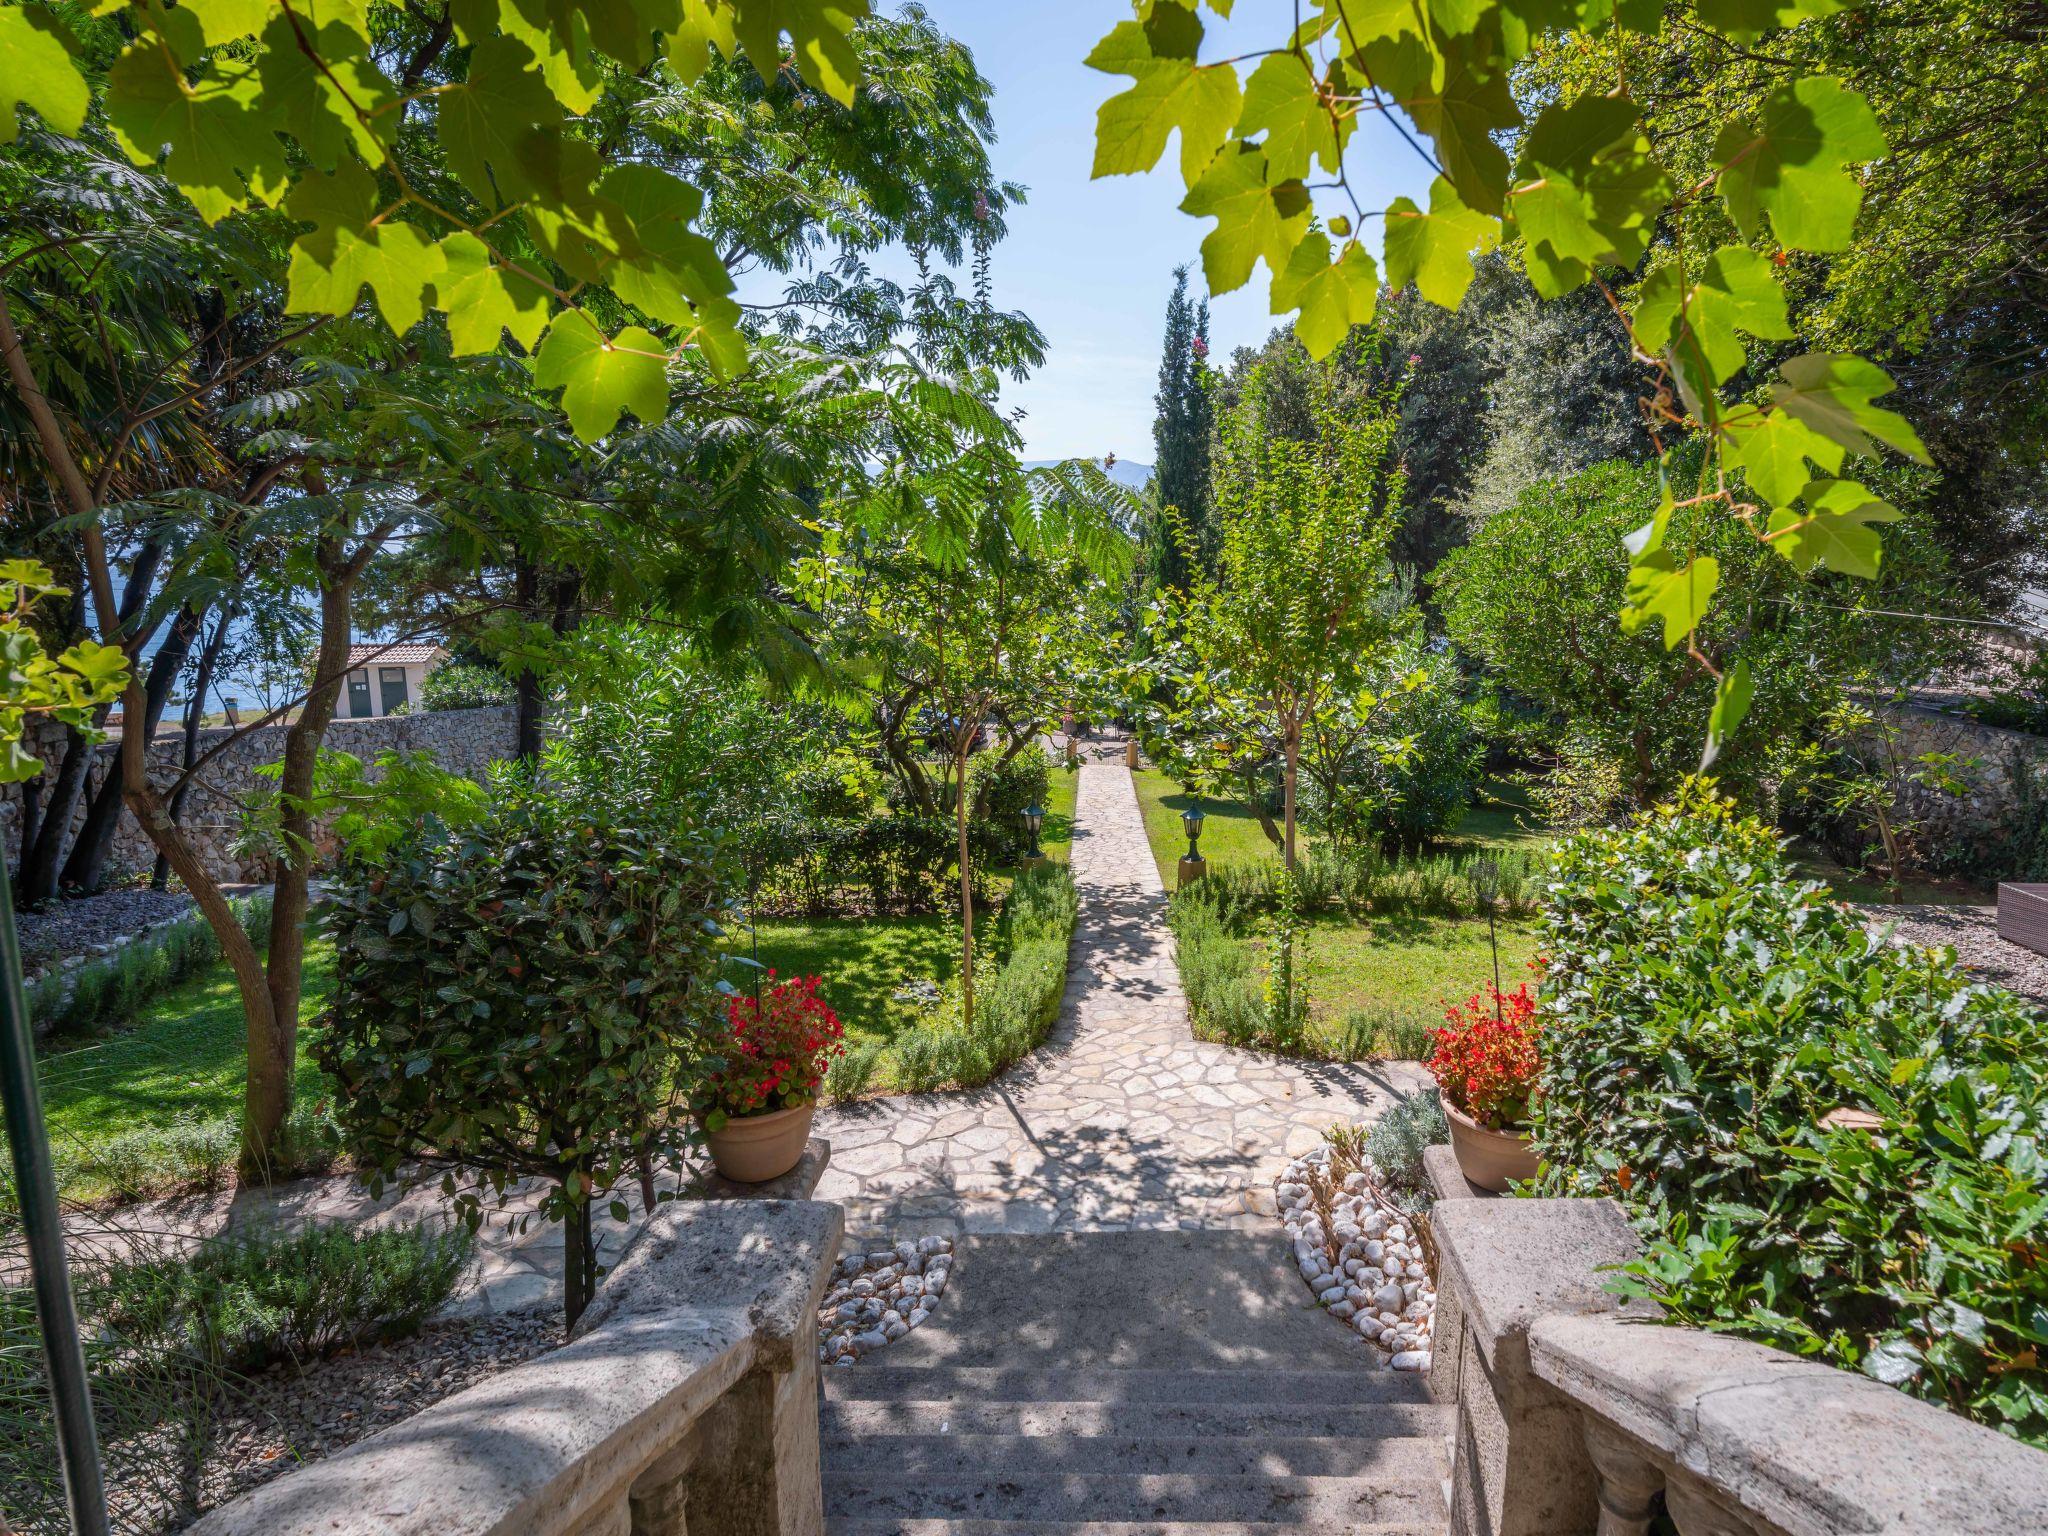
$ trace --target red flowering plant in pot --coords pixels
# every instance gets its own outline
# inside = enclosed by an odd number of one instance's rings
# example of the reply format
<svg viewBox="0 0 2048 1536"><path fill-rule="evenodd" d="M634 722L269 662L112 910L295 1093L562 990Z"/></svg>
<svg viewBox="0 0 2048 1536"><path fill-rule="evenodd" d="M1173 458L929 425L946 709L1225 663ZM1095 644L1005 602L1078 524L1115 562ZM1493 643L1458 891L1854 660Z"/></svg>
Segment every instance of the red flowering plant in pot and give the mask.
<svg viewBox="0 0 2048 1536"><path fill-rule="evenodd" d="M1438 1084L1460 1168L1471 1182L1494 1191L1505 1191L1513 1181L1535 1177L1539 1165L1527 1133L1539 1067L1537 1005L1526 983L1507 994L1492 985L1446 1012L1447 1025L1433 1032L1435 1049L1427 1065Z"/></svg>
<svg viewBox="0 0 2048 1536"><path fill-rule="evenodd" d="M771 969L766 990L756 995L736 997L728 1003L724 1033L699 1082L692 1101L718 1172L737 1182L763 1182L788 1172L800 1160L811 1128L817 1095L831 1061L843 1053L843 1025L818 993L820 977L806 976L777 981Z"/></svg>

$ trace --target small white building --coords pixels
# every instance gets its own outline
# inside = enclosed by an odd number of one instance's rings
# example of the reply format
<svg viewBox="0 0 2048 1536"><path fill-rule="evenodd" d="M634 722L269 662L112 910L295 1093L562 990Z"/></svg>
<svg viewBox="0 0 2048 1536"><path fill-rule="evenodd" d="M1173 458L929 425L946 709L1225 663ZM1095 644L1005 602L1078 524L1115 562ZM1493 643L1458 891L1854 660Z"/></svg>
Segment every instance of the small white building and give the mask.
<svg viewBox="0 0 2048 1536"><path fill-rule="evenodd" d="M383 644L370 642L352 646L348 657L349 669L338 713L345 718L371 718L392 715L403 705L415 713L420 708L421 686L426 675L449 659L449 652L438 644L413 642Z"/></svg>

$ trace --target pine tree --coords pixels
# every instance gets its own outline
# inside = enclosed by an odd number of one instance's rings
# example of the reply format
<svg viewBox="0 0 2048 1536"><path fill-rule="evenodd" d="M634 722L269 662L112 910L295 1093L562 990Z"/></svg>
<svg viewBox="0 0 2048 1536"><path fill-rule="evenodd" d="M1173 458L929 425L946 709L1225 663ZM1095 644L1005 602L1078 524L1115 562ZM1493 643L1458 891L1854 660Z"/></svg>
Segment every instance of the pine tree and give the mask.
<svg viewBox="0 0 2048 1536"><path fill-rule="evenodd" d="M1208 310L1206 298L1191 304L1188 294L1188 265L1175 270L1175 286L1167 309L1165 337L1155 404L1155 492L1162 508L1175 507L1195 547L1184 549L1165 523L1154 530L1152 560L1160 583L1185 590L1196 562L1206 563L1213 553L1213 520L1209 458L1213 410L1206 384L1208 344Z"/></svg>

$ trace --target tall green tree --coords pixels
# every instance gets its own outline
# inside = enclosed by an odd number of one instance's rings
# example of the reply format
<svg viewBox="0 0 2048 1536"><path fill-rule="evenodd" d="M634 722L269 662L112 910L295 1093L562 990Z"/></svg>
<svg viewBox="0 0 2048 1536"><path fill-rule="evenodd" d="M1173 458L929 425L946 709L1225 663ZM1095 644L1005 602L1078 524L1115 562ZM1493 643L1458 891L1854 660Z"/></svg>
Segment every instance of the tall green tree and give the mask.
<svg viewBox="0 0 2048 1536"><path fill-rule="evenodd" d="M1192 303L1188 293L1189 266L1177 267L1173 291L1169 299L1156 395L1154 493L1160 506L1178 513L1154 522L1151 555L1157 579L1165 586L1186 591L1198 570L1214 558L1215 547L1210 472L1213 409L1208 381L1208 311L1206 298Z"/></svg>

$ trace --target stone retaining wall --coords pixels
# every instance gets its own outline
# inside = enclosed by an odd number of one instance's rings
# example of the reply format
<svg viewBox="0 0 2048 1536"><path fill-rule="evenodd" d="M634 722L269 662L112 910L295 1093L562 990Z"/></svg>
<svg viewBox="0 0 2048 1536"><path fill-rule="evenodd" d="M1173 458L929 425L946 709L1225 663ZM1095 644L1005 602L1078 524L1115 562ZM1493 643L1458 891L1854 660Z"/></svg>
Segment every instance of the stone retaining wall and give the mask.
<svg viewBox="0 0 2048 1536"><path fill-rule="evenodd" d="M1926 753L1949 753L1966 760L1952 772L1966 786L1962 795L1914 785L1901 796L1899 809L1914 826L1913 841L1921 859L1936 868L1952 870L1982 867L1983 857L2010 833L2013 817L2027 798L2027 776L2038 785L2048 780L2048 738L1984 725L1966 717L1921 708L1896 711L1892 717L1900 728L1900 749L1908 760Z"/></svg>
<svg viewBox="0 0 2048 1536"><path fill-rule="evenodd" d="M325 746L369 761L385 750L426 751L444 768L481 781L491 763L511 758L514 748L514 710L510 704L473 709L334 721L326 733ZM235 851L245 801L266 784L256 770L282 759L287 728L279 724L252 731L236 740L203 769L187 799L182 821L211 873L223 882L267 880L270 876L267 859L238 857ZM154 864L155 850L135 818L123 811L111 863L115 873L146 873ZM151 780L164 787L177 776L182 759L182 736L159 735L147 753ZM0 847L10 861L18 853L21 807L21 785L0 786ZM27 749L51 766L43 781L47 786L64 751L64 730L49 722L39 722L24 739ZM94 786L118 769L115 742L98 747L90 780ZM234 734L229 727L202 730L198 750L201 755ZM73 826L83 819L86 796L81 798Z"/></svg>

